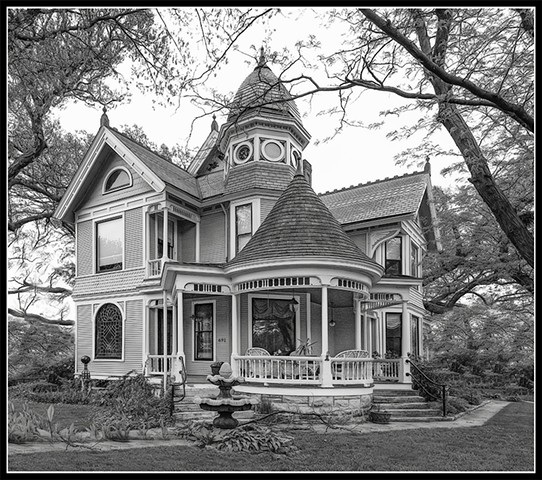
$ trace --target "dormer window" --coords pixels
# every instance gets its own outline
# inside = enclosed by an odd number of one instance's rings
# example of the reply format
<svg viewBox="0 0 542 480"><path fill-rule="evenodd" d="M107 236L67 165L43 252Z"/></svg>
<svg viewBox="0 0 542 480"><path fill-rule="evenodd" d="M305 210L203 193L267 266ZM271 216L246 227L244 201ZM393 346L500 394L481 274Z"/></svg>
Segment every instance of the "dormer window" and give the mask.
<svg viewBox="0 0 542 480"><path fill-rule="evenodd" d="M122 168L117 168L110 172L106 179L104 183L103 194L130 187L132 184L132 177L126 169Z"/></svg>

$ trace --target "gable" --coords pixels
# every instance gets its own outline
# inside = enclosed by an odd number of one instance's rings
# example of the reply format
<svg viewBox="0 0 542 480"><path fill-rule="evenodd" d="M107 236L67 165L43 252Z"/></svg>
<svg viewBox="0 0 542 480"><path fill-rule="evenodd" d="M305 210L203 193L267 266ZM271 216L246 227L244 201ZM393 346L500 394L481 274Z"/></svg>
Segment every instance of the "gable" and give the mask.
<svg viewBox="0 0 542 480"><path fill-rule="evenodd" d="M92 207L116 201L122 199L154 191L150 185L138 174L136 170L118 155L107 143L103 148L99 158L96 163L93 169L95 173L92 177L92 182L88 182L86 190L80 194L80 202L75 206L74 211L88 207ZM128 172L131 178L131 186L112 191L108 193L104 193L104 184L111 172L120 167Z"/></svg>

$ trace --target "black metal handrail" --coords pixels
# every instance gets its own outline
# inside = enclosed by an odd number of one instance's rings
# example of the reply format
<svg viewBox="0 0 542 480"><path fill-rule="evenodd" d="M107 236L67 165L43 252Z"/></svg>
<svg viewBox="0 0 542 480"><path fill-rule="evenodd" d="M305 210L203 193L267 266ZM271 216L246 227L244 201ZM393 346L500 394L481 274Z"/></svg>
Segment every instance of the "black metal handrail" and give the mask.
<svg viewBox="0 0 542 480"><path fill-rule="evenodd" d="M441 384L435 381L430 378L410 359L406 359L406 362L410 364L415 370L426 382L431 384L441 389L440 394L442 398L442 414L444 418L446 415L446 399L448 387L446 384ZM425 393L435 399L439 399L439 395L429 391L421 380L416 378L416 382L422 389ZM413 372L405 374L414 378Z"/></svg>

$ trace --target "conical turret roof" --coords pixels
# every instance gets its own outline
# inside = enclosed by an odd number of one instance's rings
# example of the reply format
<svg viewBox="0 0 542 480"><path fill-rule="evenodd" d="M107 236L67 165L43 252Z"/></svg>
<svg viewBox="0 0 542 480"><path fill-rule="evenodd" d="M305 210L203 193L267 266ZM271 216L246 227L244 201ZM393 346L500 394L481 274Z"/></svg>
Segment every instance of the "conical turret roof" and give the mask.
<svg viewBox="0 0 542 480"><path fill-rule="evenodd" d="M240 253L227 264L227 268L246 266L261 262L293 259L314 258L320 258L358 264L367 262L376 265L374 261L364 254L346 234L339 223L314 191L302 173L297 173L279 198L269 214L254 235Z"/></svg>
<svg viewBox="0 0 542 480"><path fill-rule="evenodd" d="M235 96L231 106L228 121L234 121L241 117L246 113L255 109L259 111L266 111L285 116L294 118L301 122L301 118L298 109L289 92L285 86L266 64L263 53L254 71L249 74L240 86Z"/></svg>

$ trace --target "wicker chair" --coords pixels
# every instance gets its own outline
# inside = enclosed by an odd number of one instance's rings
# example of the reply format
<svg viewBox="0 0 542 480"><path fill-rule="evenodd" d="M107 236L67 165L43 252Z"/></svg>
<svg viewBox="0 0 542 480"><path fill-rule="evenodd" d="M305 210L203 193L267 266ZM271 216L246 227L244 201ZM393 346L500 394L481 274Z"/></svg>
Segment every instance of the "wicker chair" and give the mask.
<svg viewBox="0 0 542 480"><path fill-rule="evenodd" d="M370 355L368 351L362 350L353 349L351 350L346 350L339 353L333 358L343 359L354 358L370 358ZM348 370L349 370L347 365L343 370L343 365L339 363L333 363L332 373L333 379L340 380L346 380L350 376Z"/></svg>
<svg viewBox="0 0 542 480"><path fill-rule="evenodd" d="M264 366L261 361L256 360L251 363L252 369L248 372L243 372L243 376L246 376L247 373L252 378L256 377L263 378L264 376ZM266 350L262 348L258 347L251 347L246 350L245 355L248 356L270 356L270 353Z"/></svg>

